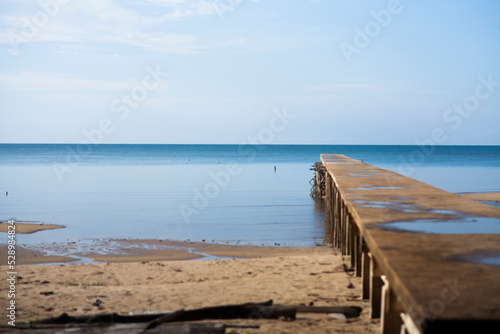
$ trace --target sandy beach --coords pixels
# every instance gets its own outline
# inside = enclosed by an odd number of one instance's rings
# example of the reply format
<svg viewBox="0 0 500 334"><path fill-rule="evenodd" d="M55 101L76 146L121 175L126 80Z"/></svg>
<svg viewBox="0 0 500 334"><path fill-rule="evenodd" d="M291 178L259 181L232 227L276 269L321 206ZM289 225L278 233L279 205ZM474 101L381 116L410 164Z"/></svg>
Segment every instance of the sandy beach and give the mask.
<svg viewBox="0 0 500 334"><path fill-rule="evenodd" d="M39 222L30 222L16 221L15 223L16 229L16 233L23 234L29 234L41 231L61 228L65 227L61 225L48 224L44 224ZM8 228L9 224L6 222L0 222L0 232L4 232L4 233L8 232Z"/></svg>
<svg viewBox="0 0 500 334"><path fill-rule="evenodd" d="M460 194L463 196L472 200L481 201L483 201L500 202L500 192L490 192L486 193L478 193Z"/></svg>
<svg viewBox="0 0 500 334"><path fill-rule="evenodd" d="M361 279L352 276L352 272L344 270L349 262L329 247L305 248L254 247L198 244L189 244L207 254L236 258L232 259L197 261L159 261L157 251L144 253L128 259L142 261L125 263L121 255L113 258L121 263L114 263L112 258L107 258L108 263L29 266L17 266L18 278L17 288L18 322L32 321L67 313L71 315L87 315L116 312L122 314L131 312L164 311L251 302L261 302L271 299L278 304L328 306L360 306L364 310L359 318L340 320L326 314L299 314L297 321L289 322L274 320L251 320L223 321L228 324L242 324L261 325L260 329L245 330L245 333L325 333L350 332L376 333L379 328L379 321L369 319L369 302L361 300ZM0 304L5 304L5 284L0 297ZM2 265L1 270L7 272L7 267ZM237 329L234 333L244 333ZM148 241L155 244L160 241Z"/></svg>

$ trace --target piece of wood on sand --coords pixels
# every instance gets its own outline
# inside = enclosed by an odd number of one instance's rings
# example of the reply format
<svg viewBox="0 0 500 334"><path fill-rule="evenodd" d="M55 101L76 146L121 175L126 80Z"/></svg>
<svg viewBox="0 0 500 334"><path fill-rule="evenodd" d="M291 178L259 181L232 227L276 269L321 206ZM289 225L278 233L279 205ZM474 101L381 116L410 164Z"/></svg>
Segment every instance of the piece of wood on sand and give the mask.
<svg viewBox="0 0 500 334"><path fill-rule="evenodd" d="M180 334L187 333L213 334L224 333L226 328L231 327L220 323L184 323L191 321L233 319L275 319L296 320L296 313L310 313L343 314L345 318L358 317L362 311L361 307L349 306L302 306L273 304L273 300L260 303L250 303L210 307L188 310L181 310L169 313L124 316L114 313L89 316L78 316L74 317L64 314L58 317L41 320L30 324L28 328L23 328L23 333L31 334L60 333L70 333L66 329L71 328L71 333L108 333L112 334L125 333L164 333ZM0 328L0 333L4 332Z"/></svg>

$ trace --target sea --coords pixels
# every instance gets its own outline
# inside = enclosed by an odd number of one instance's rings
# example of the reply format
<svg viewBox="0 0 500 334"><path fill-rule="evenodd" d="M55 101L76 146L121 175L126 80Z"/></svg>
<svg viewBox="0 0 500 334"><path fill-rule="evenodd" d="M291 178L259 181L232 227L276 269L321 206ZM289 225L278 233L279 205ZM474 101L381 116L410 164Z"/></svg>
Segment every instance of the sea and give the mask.
<svg viewBox="0 0 500 334"><path fill-rule="evenodd" d="M17 242L24 245L68 244L103 239L154 239L248 245L287 246L307 247L324 242L325 232L323 208L310 197L311 183L314 173L310 169L322 154L343 154L376 166L400 173L454 193L485 192L500 191L500 146L304 145L148 145L4 144L0 144L0 221L10 220L65 225L64 229L50 230L29 234L17 234ZM6 235L0 243L8 243Z"/></svg>

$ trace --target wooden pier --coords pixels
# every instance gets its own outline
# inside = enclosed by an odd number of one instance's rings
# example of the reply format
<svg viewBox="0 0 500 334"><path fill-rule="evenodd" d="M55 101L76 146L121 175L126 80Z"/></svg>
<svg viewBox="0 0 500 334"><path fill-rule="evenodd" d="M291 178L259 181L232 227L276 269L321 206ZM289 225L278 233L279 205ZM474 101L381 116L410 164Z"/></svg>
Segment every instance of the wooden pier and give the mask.
<svg viewBox="0 0 500 334"><path fill-rule="evenodd" d="M342 155L324 155L320 157L325 169L316 169L317 174L324 173L327 226L331 227L332 243L345 255L349 255L357 275L363 277L363 298L371 300L373 318L381 318L382 333L500 333L500 265L485 264L481 261L487 258L500 258L500 209L470 200L396 173L369 165Z"/></svg>

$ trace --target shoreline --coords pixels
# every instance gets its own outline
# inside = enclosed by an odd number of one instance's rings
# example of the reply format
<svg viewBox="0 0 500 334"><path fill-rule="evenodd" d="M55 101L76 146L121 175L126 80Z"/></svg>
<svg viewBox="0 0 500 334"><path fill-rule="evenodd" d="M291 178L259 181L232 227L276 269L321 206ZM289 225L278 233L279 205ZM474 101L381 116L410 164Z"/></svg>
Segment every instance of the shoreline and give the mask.
<svg viewBox="0 0 500 334"><path fill-rule="evenodd" d="M480 192L478 193L459 193L459 195L468 198L472 200L479 201L496 202L500 202L500 192Z"/></svg>
<svg viewBox="0 0 500 334"><path fill-rule="evenodd" d="M87 242L56 243L34 247L17 245L17 265L24 265L79 263L124 263L158 261L212 260L223 259L265 258L267 257L303 255L313 249L322 247L285 247L232 245L197 242L143 239L132 240L128 239L112 239L108 240L94 240ZM7 245L0 245L0 252L7 252ZM0 258L0 265L7 265L7 259Z"/></svg>
<svg viewBox="0 0 500 334"><path fill-rule="evenodd" d="M52 224L45 224L41 222L29 221L15 221L14 226L15 224L15 230L16 234L30 234L42 231L55 229L64 228L66 227L62 225ZM10 225L7 221L2 221L0 224L0 233L7 233Z"/></svg>
<svg viewBox="0 0 500 334"><path fill-rule="evenodd" d="M278 256L294 254L301 255L304 249L316 248L314 246L308 247L272 246L240 245L219 244L204 242L140 239L92 239L75 242L54 242L50 244L16 245L17 255L17 264L22 265L79 263L117 263L159 261L208 260L231 258L248 258ZM42 231L63 228L63 225L49 224L33 221L15 221L16 233L23 234L30 234ZM458 195L477 201L500 202L500 192L460 193ZM7 233L9 224L3 221L0 225L0 232ZM0 252L7 253L8 244L0 244ZM0 258L0 265L7 265L7 259Z"/></svg>

